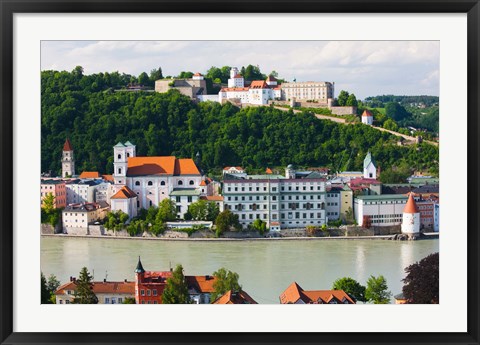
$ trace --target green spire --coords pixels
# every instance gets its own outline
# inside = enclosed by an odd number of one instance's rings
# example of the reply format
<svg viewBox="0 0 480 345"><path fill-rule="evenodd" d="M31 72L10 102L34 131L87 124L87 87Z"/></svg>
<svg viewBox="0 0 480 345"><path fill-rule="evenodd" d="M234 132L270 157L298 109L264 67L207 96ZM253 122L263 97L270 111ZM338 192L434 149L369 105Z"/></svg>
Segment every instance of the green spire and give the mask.
<svg viewBox="0 0 480 345"><path fill-rule="evenodd" d="M144 273L145 271L142 265L140 258L140 255L139 257L136 269L135 268L135 273Z"/></svg>
<svg viewBox="0 0 480 345"><path fill-rule="evenodd" d="M366 169L371 162L376 168L376 163L370 152L369 150L364 160L364 169Z"/></svg>

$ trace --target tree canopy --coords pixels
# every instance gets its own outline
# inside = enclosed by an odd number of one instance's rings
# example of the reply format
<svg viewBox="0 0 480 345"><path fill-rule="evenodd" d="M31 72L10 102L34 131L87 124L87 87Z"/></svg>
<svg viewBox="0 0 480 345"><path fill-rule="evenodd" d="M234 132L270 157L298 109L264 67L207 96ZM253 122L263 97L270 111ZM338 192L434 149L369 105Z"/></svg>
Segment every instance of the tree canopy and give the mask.
<svg viewBox="0 0 480 345"><path fill-rule="evenodd" d="M407 299L407 303L418 304L439 304L439 252L431 254L418 262L411 265L406 268L405 267L406 277L402 280L404 284L402 291L405 298Z"/></svg>
<svg viewBox="0 0 480 345"><path fill-rule="evenodd" d="M190 304L190 298L188 292L188 288L183 272L183 265L177 265L172 274L172 276L167 279L166 286L163 292L162 297L162 304Z"/></svg>
<svg viewBox="0 0 480 345"><path fill-rule="evenodd" d="M388 289L387 282L383 275L376 277L372 276L367 280L367 284L365 292L365 298L370 302L374 304L388 304L390 301L391 293Z"/></svg>
<svg viewBox="0 0 480 345"><path fill-rule="evenodd" d="M342 290L352 297L357 301L366 302L367 300L365 294L366 287L362 285L354 279L349 277L343 277L345 278L340 278L336 280L333 284L332 289L335 290Z"/></svg>
<svg viewBox="0 0 480 345"><path fill-rule="evenodd" d="M242 288L239 282L239 275L236 273L226 269L227 268L223 268L223 267L213 273L213 276L217 278L213 285L214 291L211 295L211 301L213 302L228 291L231 290L234 292L239 292Z"/></svg>
<svg viewBox="0 0 480 345"><path fill-rule="evenodd" d="M76 281L76 291L72 303L77 304L98 304L98 299L93 290L93 285L92 281L93 277L89 273L86 267L83 267L80 272L79 277Z"/></svg>

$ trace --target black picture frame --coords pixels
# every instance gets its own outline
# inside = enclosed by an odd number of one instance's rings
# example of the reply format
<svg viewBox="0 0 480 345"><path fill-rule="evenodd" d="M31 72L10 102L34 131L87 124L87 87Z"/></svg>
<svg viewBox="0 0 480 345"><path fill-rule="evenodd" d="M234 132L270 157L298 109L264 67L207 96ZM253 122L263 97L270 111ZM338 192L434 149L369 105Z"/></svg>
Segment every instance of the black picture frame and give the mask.
<svg viewBox="0 0 480 345"><path fill-rule="evenodd" d="M478 199L479 189L478 178L479 158L479 101L480 97L479 78L479 57L480 7L479 0L423 0L401 1L369 0L365 1L339 0L307 0L295 1L273 0L243 1L203 0L199 1L165 0L98 0L84 0L80 1L52 0L25 1L21 0L0 0L1 19L0 70L1 137L0 168L0 338L1 344L158 344L225 344L229 343L244 344L307 344L320 343L343 344L479 344L479 247L478 225L480 220ZM458 298L468 298L467 333L294 333L234 333L226 335L219 333L20 333L13 332L13 226L13 183L15 176L13 168L13 17L15 13L173 13L226 13L234 11L238 13L251 13L253 8L259 13L448 13L467 13L468 43L468 171L468 278L467 283L468 295Z"/></svg>

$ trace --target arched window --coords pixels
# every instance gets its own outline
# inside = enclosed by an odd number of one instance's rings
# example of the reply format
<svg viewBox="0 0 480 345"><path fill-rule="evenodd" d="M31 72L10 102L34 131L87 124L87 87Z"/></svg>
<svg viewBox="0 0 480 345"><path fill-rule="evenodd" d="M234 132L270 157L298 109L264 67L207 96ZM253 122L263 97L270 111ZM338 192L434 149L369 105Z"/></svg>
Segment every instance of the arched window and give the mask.
<svg viewBox="0 0 480 345"><path fill-rule="evenodd" d="M127 153L127 157L130 157L130 153Z"/></svg>
<svg viewBox="0 0 480 345"><path fill-rule="evenodd" d="M121 174L122 173L122 169L120 167L118 170L118 174Z"/></svg>
<svg viewBox="0 0 480 345"><path fill-rule="evenodd" d="M136 186L140 186L140 181L136 181L135 184Z"/></svg>
<svg viewBox="0 0 480 345"><path fill-rule="evenodd" d="M121 154L118 154L117 158L120 160L121 158Z"/></svg>
<svg viewBox="0 0 480 345"><path fill-rule="evenodd" d="M183 181L181 179L179 182L178 180L178 185L183 185Z"/></svg>
<svg viewBox="0 0 480 345"><path fill-rule="evenodd" d="M194 181L192 180L190 180L189 183L189 185L194 185Z"/></svg>
<svg viewBox="0 0 480 345"><path fill-rule="evenodd" d="M165 181L161 181L160 185L161 184L163 187L165 185Z"/></svg>
<svg viewBox="0 0 480 345"><path fill-rule="evenodd" d="M148 183L148 186L152 186L153 184L153 182L152 181L148 181L147 185Z"/></svg>

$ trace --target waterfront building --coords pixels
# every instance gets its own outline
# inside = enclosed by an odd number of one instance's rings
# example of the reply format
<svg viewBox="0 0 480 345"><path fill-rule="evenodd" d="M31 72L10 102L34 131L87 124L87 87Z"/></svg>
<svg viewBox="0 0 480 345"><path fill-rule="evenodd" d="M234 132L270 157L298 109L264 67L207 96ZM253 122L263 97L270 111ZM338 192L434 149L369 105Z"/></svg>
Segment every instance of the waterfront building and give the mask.
<svg viewBox="0 0 480 345"><path fill-rule="evenodd" d="M111 200L110 199L113 194L113 183L108 181L104 181L100 183L98 183L95 187L95 202L99 202L103 201L109 204L111 204Z"/></svg>
<svg viewBox="0 0 480 345"><path fill-rule="evenodd" d="M158 156L148 157L136 156L136 146L127 141L125 144L119 143L114 146L114 190L117 191L124 187L128 187L137 196L136 205L137 210L141 208L147 209L152 206L157 206L164 198L169 198L176 203L177 213L177 218L183 218L190 204L198 200L201 194L201 187L202 177L200 172L195 163L192 159L180 159L173 156ZM113 200L112 202L112 210L115 208Z"/></svg>
<svg viewBox="0 0 480 345"><path fill-rule="evenodd" d="M381 227L399 225L402 223L402 218L403 210L407 201L407 197L403 195L361 195L354 198L354 213L357 224L364 227L377 226Z"/></svg>
<svg viewBox="0 0 480 345"><path fill-rule="evenodd" d="M214 202L219 208L220 212L223 212L224 210L224 197L219 195L212 195L210 196L201 196L200 199L209 202Z"/></svg>
<svg viewBox="0 0 480 345"><path fill-rule="evenodd" d="M244 227L248 227L257 218L267 223L268 228L272 222L279 222L281 228L303 228L309 225L321 226L326 223L325 206L325 195L326 181L319 173L313 172L303 177L297 176L293 166L289 165L286 170L286 177L274 174L258 175L249 175L242 179L224 179L223 184L224 207L238 215L240 224Z"/></svg>
<svg viewBox="0 0 480 345"><path fill-rule="evenodd" d="M235 292L231 290L230 290L218 298L212 303L215 304L258 304L248 293L242 290Z"/></svg>
<svg viewBox="0 0 480 345"><path fill-rule="evenodd" d="M209 275L202 276L185 276L185 280L187 284L190 299L193 304L209 304L211 301L211 295L215 290L213 285L217 281L216 277Z"/></svg>
<svg viewBox="0 0 480 345"><path fill-rule="evenodd" d="M138 212L138 197L136 193L132 191L129 187L124 186L110 198L111 206L111 211L121 211L127 214L130 219L137 216Z"/></svg>
<svg viewBox="0 0 480 345"><path fill-rule="evenodd" d="M326 212L327 222L331 220L337 220L340 218L341 198L341 194L342 186L335 185L331 185L326 187Z"/></svg>
<svg viewBox="0 0 480 345"><path fill-rule="evenodd" d="M417 206L412 193L410 193L408 197L408 201L406 203L403 211L401 231L405 234L412 235L420 233L420 213Z"/></svg>
<svg viewBox="0 0 480 345"><path fill-rule="evenodd" d="M366 109L365 109L361 116L362 122L363 124L370 125L370 126L373 125L373 115L370 110Z"/></svg>
<svg viewBox="0 0 480 345"><path fill-rule="evenodd" d="M135 298L135 283L130 281L125 280L120 282L112 282L105 279L102 281L96 281L92 282L92 290L98 299L98 304L122 304L126 298ZM73 302L77 289L77 282L75 277L70 277L70 282L62 285L55 291L56 304L70 304Z"/></svg>
<svg viewBox="0 0 480 345"><path fill-rule="evenodd" d="M354 213L353 212L353 192L350 187L346 184L345 183L340 191L340 215L341 219L346 220L348 216L353 217Z"/></svg>
<svg viewBox="0 0 480 345"><path fill-rule="evenodd" d="M62 225L63 233L66 233L76 235L89 235L88 226L94 223L101 221L106 218L106 216L110 209L109 205L103 201L99 203L87 203L71 204L65 207L62 212Z"/></svg>
<svg viewBox="0 0 480 345"><path fill-rule="evenodd" d="M297 101L307 100L319 102L319 105L328 105L328 99L334 99L334 83L328 82L323 82L307 81L305 82L286 82L281 84L281 94L283 100L290 100L294 99Z"/></svg>
<svg viewBox="0 0 480 345"><path fill-rule="evenodd" d="M280 296L280 303L283 304L355 304L356 302L346 293L342 290L304 290L294 281Z"/></svg>
<svg viewBox="0 0 480 345"><path fill-rule="evenodd" d="M65 207L67 203L67 195L65 182L61 180L57 179L41 179L41 204L43 208L43 202L45 198L48 194L53 194L54 198L54 207L60 209Z"/></svg>
<svg viewBox="0 0 480 345"><path fill-rule="evenodd" d="M100 181L98 180L90 180L72 179L67 181L65 185L67 194L67 205L71 204L84 203L90 203L95 202L95 194L96 188Z"/></svg>
<svg viewBox="0 0 480 345"><path fill-rule="evenodd" d="M438 197L434 196L435 195L425 197L422 195L416 197L416 202L420 215L420 229L430 231L434 230L435 206L438 202Z"/></svg>
<svg viewBox="0 0 480 345"><path fill-rule="evenodd" d="M62 177L71 177L75 175L75 165L74 152L71 144L68 138L67 138L64 144L62 154L62 161L61 159L62 167Z"/></svg>

